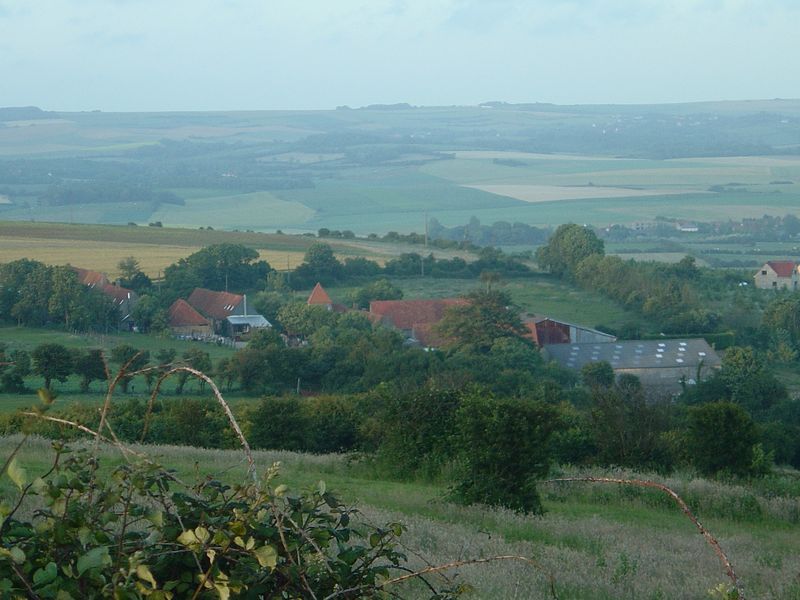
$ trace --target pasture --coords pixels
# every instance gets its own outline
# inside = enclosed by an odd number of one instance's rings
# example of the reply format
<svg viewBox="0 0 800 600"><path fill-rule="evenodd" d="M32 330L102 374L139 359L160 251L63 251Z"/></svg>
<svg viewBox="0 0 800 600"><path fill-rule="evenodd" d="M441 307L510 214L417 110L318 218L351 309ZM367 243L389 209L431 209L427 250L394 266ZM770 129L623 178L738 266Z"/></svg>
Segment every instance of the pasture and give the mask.
<svg viewBox="0 0 800 600"><path fill-rule="evenodd" d="M462 507L443 501L446 485L435 481L396 481L379 476L366 465L351 462L343 455L316 456L274 451L256 451L255 456L260 472L275 461L280 463L279 483L287 483L290 492L311 487L320 480L361 511L360 517L375 525L398 519L408 528L402 539L414 567L502 555L532 557L539 568L513 560L461 568L447 575L473 588L464 598L550 599L548 576L552 576L558 597L574 599L652 599L678 597L690 600L709 598L708 590L728 581L718 558L672 501L659 492L597 484L540 484L546 513L543 517L527 516L505 510L478 506ZM682 496L727 551L751 598L782 600L797 598L800 590L795 574L800 570L800 543L795 531L800 508L795 490L775 496L767 485L751 488L694 478L691 474L679 474L666 479L650 473L592 472L597 476L637 476L666 482ZM208 474L232 483L243 480L245 465L241 452L169 446L134 447L173 469L184 481L193 481ZM50 443L34 437L24 444L18 463L32 476L43 474L49 466ZM100 463L104 473L123 459L114 448L100 447ZM0 456L6 456L20 438L0 438ZM0 493L12 496L12 483L5 477L0 480ZM555 477L585 474L573 469L556 469Z"/></svg>
<svg viewBox="0 0 800 600"><path fill-rule="evenodd" d="M612 301L600 295L573 286L546 275L530 278L510 279L501 283L499 288L511 295L513 301L525 312L546 316L590 327L602 325L616 328L632 324L647 329L646 325L639 316L626 310ZM392 278L391 282L403 291L404 299L418 299L458 297L480 288L481 284L477 279ZM354 287L325 287L335 302L347 303L349 295ZM302 298L308 297L304 291Z"/></svg>

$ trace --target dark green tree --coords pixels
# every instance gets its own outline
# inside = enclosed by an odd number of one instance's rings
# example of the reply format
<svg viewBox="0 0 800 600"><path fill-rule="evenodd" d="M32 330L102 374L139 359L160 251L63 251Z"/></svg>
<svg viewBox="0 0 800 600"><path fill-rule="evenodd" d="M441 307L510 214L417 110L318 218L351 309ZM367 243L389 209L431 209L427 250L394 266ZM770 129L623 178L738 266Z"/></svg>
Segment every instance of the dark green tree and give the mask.
<svg viewBox="0 0 800 600"><path fill-rule="evenodd" d="M610 388L614 383L615 379L615 375L611 364L606 361L587 362L581 369L581 378L585 386L593 389L598 388Z"/></svg>
<svg viewBox="0 0 800 600"><path fill-rule="evenodd" d="M456 439L463 471L450 495L455 501L501 506L528 513L541 514L543 510L535 481L546 476L550 468L549 442L552 434L559 426L558 414L554 407L536 401L513 399L497 399L471 395L463 399L456 414Z"/></svg>
<svg viewBox="0 0 800 600"><path fill-rule="evenodd" d="M689 408L686 436L687 449L692 463L705 475L715 475L725 470L736 475L748 475L753 471L754 447L758 438L755 424L749 414L739 405L729 402L714 402L699 406Z"/></svg>
<svg viewBox="0 0 800 600"><path fill-rule="evenodd" d="M520 319L518 308L514 307L509 294L496 290L476 290L465 297L467 304L450 307L436 329L440 335L446 339L449 346L457 348L468 346L480 352L488 352L499 339L508 337L521 338L529 332Z"/></svg>
<svg viewBox="0 0 800 600"><path fill-rule="evenodd" d="M73 371L72 355L69 350L64 346L56 343L48 343L36 347L32 352L33 366L33 371L44 378L44 383L47 390L51 390L51 383L53 379L64 383Z"/></svg>
<svg viewBox="0 0 800 600"><path fill-rule="evenodd" d="M74 372L81 377L80 388L82 392L87 392L92 381L106 379L106 367L102 351L98 349L90 349L85 351L78 351L74 358Z"/></svg>
<svg viewBox="0 0 800 600"><path fill-rule="evenodd" d="M126 344L120 344L111 349L111 360L121 368L125 367L127 374L144 368L147 364L149 360L149 351L141 351L130 345ZM119 385L122 387L123 393L127 393L132 377L129 375L125 375L119 379Z"/></svg>

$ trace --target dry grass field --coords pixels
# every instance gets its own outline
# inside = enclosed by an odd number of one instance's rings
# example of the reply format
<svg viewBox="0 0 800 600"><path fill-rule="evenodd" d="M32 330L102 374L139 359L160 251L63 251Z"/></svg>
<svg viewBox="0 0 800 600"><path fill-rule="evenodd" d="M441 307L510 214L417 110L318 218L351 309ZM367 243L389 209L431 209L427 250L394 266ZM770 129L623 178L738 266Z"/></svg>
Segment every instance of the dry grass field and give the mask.
<svg viewBox="0 0 800 600"><path fill-rule="evenodd" d="M245 232L213 231L193 229L91 225L73 225L53 223L0 222L0 263L26 258L43 262L50 265L71 265L104 272L113 278L118 275L117 264L121 259L132 256L138 260L143 271L150 277L157 277L169 265L208 245L226 242L242 244L256 249L262 259L278 270L293 269L302 263L306 249L314 242L321 241L331 245L340 261L350 257L366 257L381 264L404 252L423 252L424 248L402 244L354 240L330 239L318 240L313 237ZM434 250L438 258L460 257L470 259L470 254L459 251Z"/></svg>
<svg viewBox="0 0 800 600"><path fill-rule="evenodd" d="M391 481L379 477L341 455L309 455L280 451L256 451L255 457L259 471L279 460L281 467L280 483L287 483L290 495L323 481L347 502L356 504L361 513L358 518L375 525L398 520L408 528L402 537L412 567L505 555L531 557L537 566L516 561L504 561L450 570L448 576L471 587L464 599L552 599L547 578L551 575L558 597L573 600L619 600L708 599L710 589L730 581L713 551L670 499L658 491L603 485L574 484L540 485L546 511L542 518L479 506L459 507L443 500L445 485L436 483ZM649 473L638 476L662 481L678 492L725 549L745 586L748 599L795 600L800 597L800 549L797 532L798 499L684 475L665 478ZM174 469L186 482L210 474L232 483L242 480L246 465L240 452L169 446L133 446ZM32 477L46 471L51 452L49 441L33 437L24 446L18 460ZM100 462L104 470L121 461L117 450L100 447ZM7 456L20 437L0 437L0 458ZM404 598L430 597L406 588L394 588ZM0 493L14 494L10 479L0 479ZM594 476L637 476L631 473L595 471ZM582 474L569 468L557 475L570 476ZM20 516L29 517L32 510L25 505ZM433 574L430 579L440 585L444 582Z"/></svg>

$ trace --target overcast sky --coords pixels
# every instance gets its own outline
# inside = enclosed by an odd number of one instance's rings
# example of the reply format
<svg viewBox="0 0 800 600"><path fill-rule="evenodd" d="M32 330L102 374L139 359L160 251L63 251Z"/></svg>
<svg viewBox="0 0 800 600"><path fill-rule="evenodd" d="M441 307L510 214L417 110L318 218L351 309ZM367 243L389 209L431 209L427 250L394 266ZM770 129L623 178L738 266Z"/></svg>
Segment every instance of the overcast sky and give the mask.
<svg viewBox="0 0 800 600"><path fill-rule="evenodd" d="M476 104L483 101L579 103L638 103L800 97L800 0L0 0L0 106L36 105L46 109L119 111L308 108L404 102L420 105Z"/></svg>

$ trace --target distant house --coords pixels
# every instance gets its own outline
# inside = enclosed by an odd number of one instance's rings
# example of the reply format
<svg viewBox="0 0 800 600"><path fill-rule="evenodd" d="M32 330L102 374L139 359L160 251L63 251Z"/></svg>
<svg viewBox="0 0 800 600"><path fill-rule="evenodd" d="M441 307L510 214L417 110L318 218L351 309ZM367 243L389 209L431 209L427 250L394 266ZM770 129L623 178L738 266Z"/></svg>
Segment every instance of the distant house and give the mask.
<svg viewBox="0 0 800 600"><path fill-rule="evenodd" d="M132 329L135 324L131 315L133 307L138 303L138 294L132 290L117 285L109 284L105 284L100 287L100 291L105 295L111 299L113 304L119 311L122 323Z"/></svg>
<svg viewBox="0 0 800 600"><path fill-rule="evenodd" d="M100 272L74 267L70 267L76 272L79 282L88 287L100 289L105 285L109 284L110 282L105 274Z"/></svg>
<svg viewBox="0 0 800 600"><path fill-rule="evenodd" d="M459 298L428 300L387 300L370 302L369 314L372 320L399 330L409 339L417 342L424 347L437 347L443 341L433 332L433 326L440 322L449 308L468 304L467 300Z"/></svg>
<svg viewBox="0 0 800 600"><path fill-rule="evenodd" d="M203 316L196 310L184 299L178 299L172 304L168 310L168 325L172 333L179 336L189 336L193 338L198 338L207 337L213 334L213 330L211 321Z"/></svg>
<svg viewBox="0 0 800 600"><path fill-rule="evenodd" d="M590 362L607 361L617 375L625 373L637 376L645 387L651 390L672 393L681 392L683 382L690 386L709 377L712 372L721 366L720 358L704 339L666 339L662 341L648 340L618 341L611 343L576 343L548 345L544 350L545 356L557 362L563 367L578 370Z"/></svg>
<svg viewBox="0 0 800 600"><path fill-rule="evenodd" d="M261 315L248 310L246 296L228 292L214 291L202 288L195 288L188 299L188 304L210 322L213 332L217 334L237 338L258 328L271 327L270 323Z"/></svg>
<svg viewBox="0 0 800 600"><path fill-rule="evenodd" d="M538 317L530 316L522 320L530 332L526 337L540 347L554 344L577 343L608 343L616 341L616 336L594 329L546 317Z"/></svg>
<svg viewBox="0 0 800 600"><path fill-rule="evenodd" d="M111 299L113 304L119 313L121 326L133 329L134 325L131 313L139 298L136 292L118 285L110 283L109 279L104 273L75 267L71 267L76 274L79 282L84 285L92 289L99 291Z"/></svg>
<svg viewBox="0 0 800 600"><path fill-rule="evenodd" d="M348 310L346 306L340 304L334 303L321 284L318 282L313 289L307 300L307 305L312 306L321 306L330 311L342 313Z"/></svg>
<svg viewBox="0 0 800 600"><path fill-rule="evenodd" d="M755 286L761 289L784 289L797 290L800 279L800 267L794 261L767 261L754 276Z"/></svg>
<svg viewBox="0 0 800 600"><path fill-rule="evenodd" d="M245 299L243 295L226 292L214 291L203 288L194 288L188 299L188 303L203 316L209 320L215 333L223 333L224 325L228 316L245 314Z"/></svg>

